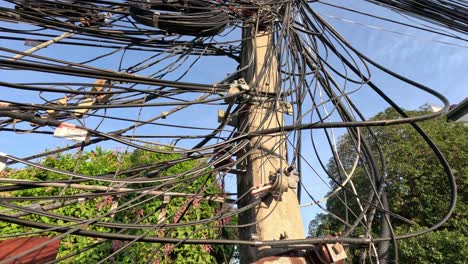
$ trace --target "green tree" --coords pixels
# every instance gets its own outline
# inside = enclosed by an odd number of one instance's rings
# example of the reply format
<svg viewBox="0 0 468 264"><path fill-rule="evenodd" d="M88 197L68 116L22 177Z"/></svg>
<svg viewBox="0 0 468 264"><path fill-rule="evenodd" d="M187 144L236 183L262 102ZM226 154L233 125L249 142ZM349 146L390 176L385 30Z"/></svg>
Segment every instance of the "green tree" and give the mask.
<svg viewBox="0 0 468 264"><path fill-rule="evenodd" d="M180 156L173 154L163 154L138 150L128 153L97 149L85 152L79 156L66 153L48 156L40 162L49 167L90 175L101 175L134 168L143 168L147 165L161 164L160 170L155 177L170 176L189 171L204 162L195 160L171 163ZM229 209L214 201L190 197L172 197L168 203L163 206L163 197L161 196L128 209L100 219L110 223L124 223L155 224L161 221L168 224L200 220L216 216L219 211ZM145 263L150 260L154 263L227 263L234 250L232 246L200 245L179 245L136 242L108 261L110 263ZM90 246L91 248L73 257L64 259L61 263L95 263L129 243L117 240L108 240L72 235L68 235L61 239L58 259ZM131 201L140 194L128 193L123 195L101 196L48 211L63 216L90 219L106 212L114 205ZM174 238L213 239L229 238L235 235L222 227L231 219L221 219L209 223L151 230L145 236L162 236ZM169 190L173 192L195 193L201 189L204 195L217 194L222 192L215 176L207 169L203 175L194 179L188 179L185 184L165 186L157 190ZM17 169L9 169L3 172L1 177L15 179L40 180L60 180L69 179L69 176L50 172L32 167ZM4 193L3 196L29 197L40 196L69 195L88 192L90 191L68 188L44 187L34 188L30 186L25 189ZM0 222L0 235L25 233L39 230L10 223ZM88 230L104 232L122 232L132 235L142 235L149 230L135 229L125 230L93 225L89 225ZM68 225L73 222L40 215L30 214L23 218L44 223L58 225ZM87 181L80 184L108 186L107 182ZM154 186L156 184L128 184L129 188ZM152 197L150 194L130 203L135 204ZM18 201L17 205L27 205L36 201ZM155 171L154 166L149 169L139 171L142 173ZM165 206L165 219L159 219ZM11 209L7 214L20 212ZM45 234L51 236L58 234L50 232ZM0 211L8 208L0 207ZM124 174L116 177L128 176Z"/></svg>
<svg viewBox="0 0 468 264"><path fill-rule="evenodd" d="M443 169L433 152L410 124L372 128L377 140L384 155L387 168L386 181L386 190L391 212L398 214L415 223L411 225L393 217L392 224L397 234L404 234L412 231L424 229L437 223L445 214L449 205L449 195L448 182ZM433 120L418 123L440 149L448 161L456 178L458 193L456 209L449 221L436 231L420 237L399 241L399 253L401 263L466 263L468 239L467 235L468 217L467 185L468 181L468 128L459 123L447 123L444 118ZM358 204L348 193L342 191L327 201L327 209L338 217L352 221L356 218L350 212L357 212ZM319 214L310 224L310 235L317 236L345 230L345 226L334 217L329 214ZM339 156L345 170L349 171L352 166L356 152L356 148L351 139L350 134L345 134L338 143L338 150ZM365 167L360 162L353 177L353 182L359 194L366 194L370 191L369 182L364 172ZM328 171L335 180L340 181L339 173L343 168L338 168L333 158L327 164ZM377 120L390 119L399 117L394 110L388 109L373 118ZM350 250L352 262L358 263L359 250ZM352 235L357 236L363 233L363 229L357 228ZM420 115L426 112L422 111L410 111L409 115ZM363 136L368 139L372 139L368 132L362 129ZM346 210L342 203L344 199L351 210ZM377 153L376 143L370 147ZM377 215L376 221L380 220ZM332 180L332 185L336 185Z"/></svg>

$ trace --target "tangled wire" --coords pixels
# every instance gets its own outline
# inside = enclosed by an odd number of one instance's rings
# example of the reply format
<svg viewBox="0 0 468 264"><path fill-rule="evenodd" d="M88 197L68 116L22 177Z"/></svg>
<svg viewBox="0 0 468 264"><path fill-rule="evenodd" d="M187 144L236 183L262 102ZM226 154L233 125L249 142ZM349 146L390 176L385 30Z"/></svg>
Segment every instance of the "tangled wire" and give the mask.
<svg viewBox="0 0 468 264"><path fill-rule="evenodd" d="M73 235L95 238L88 247L66 254L56 261L70 259L107 241L113 245L112 254L105 256L100 262L111 260L137 242L155 242L155 251L173 252L164 244L188 244L218 246L231 245L301 249L332 242L365 246L377 253L366 256L385 262L391 242L424 234L438 228L449 218L455 206L456 188L451 170L440 151L416 122L438 117L448 112L449 104L442 94L406 78L372 60L349 43L313 8L316 1L270 1L150 0L144 1L12 0L3 2L0 8L1 38L7 45L1 45L0 66L6 76L0 80L3 91L0 100L0 131L14 142L28 140L43 148L60 141L52 139L52 135L75 143L26 156L2 154L0 161L12 169L4 170L0 179L0 192L7 193L29 190L45 191L0 196L0 220L26 227L21 233L1 234L2 238L29 235L52 235L58 239ZM271 192L252 193L258 185L233 190L232 177L245 177L248 158L262 147L253 140L279 134L283 137L272 147L288 153L278 169L299 176L296 192L299 199L305 193L322 209L321 203L343 190L362 204L343 236L254 241L238 236L211 236L203 230L247 230L262 220L231 220L258 207ZM397 236L391 228L392 219L406 220L390 212L385 191L385 163L381 153L370 146L379 146L374 137L365 137L363 133L373 133L372 127L410 123L432 149L446 173L450 204L446 214L437 224L425 230ZM306 171L314 170L302 146L316 147L314 133L323 132L334 152L334 130L345 129L355 142L354 165L361 164L368 175L369 193L359 193L351 187L353 172L339 180L328 174L333 183L329 194L323 199L314 198L305 183ZM468 4L464 1L373 1L369 1L456 31L460 35L423 26L411 27L463 41L467 32ZM379 71L403 84L438 98L444 106L442 111L410 117L386 94L385 89L374 82L372 71ZM400 118L388 120L366 120L351 96L361 92L374 93L399 113ZM107 170L90 172L86 167L90 160L97 162L87 149L96 146L125 148L124 154L115 154ZM63 209L83 202L95 204L96 210L91 216L74 215ZM268 35L265 57L259 66L253 40ZM209 61L226 60L227 76L209 76L214 67ZM189 218L190 210L204 203L215 210L212 214ZM266 105L257 126L251 127L252 107ZM72 166L59 166L51 160L71 154ZM261 90L262 81L277 75L273 89ZM12 47L25 40L35 47L24 52ZM14 173L27 169L42 176L23 178ZM359 227L366 229L366 237L353 237L353 230ZM166 213L167 199L174 199L175 210ZM59 51L47 50L41 55L33 53L53 44ZM24 252L0 261L5 263L28 254ZM186 227L193 228L182 236L174 234ZM315 149L315 158L323 164L324 157ZM381 214L378 229L373 215ZM337 152L333 155L334 162L342 163ZM284 120L278 121L278 111L285 115ZM129 214L136 215L133 219L124 218ZM282 125L269 125L272 120ZM126 241L117 246L114 241Z"/></svg>

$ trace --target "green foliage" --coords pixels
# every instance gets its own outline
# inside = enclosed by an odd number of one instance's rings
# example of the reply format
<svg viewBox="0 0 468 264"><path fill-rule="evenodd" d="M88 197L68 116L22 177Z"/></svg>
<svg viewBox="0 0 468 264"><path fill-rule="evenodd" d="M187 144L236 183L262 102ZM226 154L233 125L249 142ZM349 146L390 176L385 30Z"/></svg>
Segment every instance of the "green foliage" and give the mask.
<svg viewBox="0 0 468 264"><path fill-rule="evenodd" d="M420 237L402 241L399 243L400 255L400 263L411 263L426 264L441 263L462 264L466 263L466 258L468 255L468 237L460 232L450 231L445 229L429 233Z"/></svg>
<svg viewBox="0 0 468 264"><path fill-rule="evenodd" d="M155 177L159 177L183 174L203 164L203 161L187 161L170 164L166 162L179 158L176 154L162 154L137 150L131 153L119 153L99 148L83 153L80 157L65 153L46 157L41 163L49 167L95 176L124 171L129 168L153 164L163 164L161 171ZM52 210L49 212L64 216L85 219L92 219L109 211L113 203L123 204L127 202L134 204L147 200L131 209L126 210L101 218L100 221L120 223L133 223L137 221L141 224L153 225L159 221L163 202L163 196L146 195L138 199L139 194L133 193L128 193L123 195L98 197ZM153 259L155 263L221 263L226 261L233 252L233 247L226 246L196 245L180 245L175 247L169 244L161 244L137 242L112 258L108 263L145 263L149 260ZM61 241L58 258L74 253L88 246L92 246L91 249L78 254L74 258L63 260L62 263L96 263L127 243L123 241L107 240L71 235L66 235ZM222 208L219 203L198 198L172 197L166 207L166 218L163 222L168 224L193 221L214 217L221 210L227 210L231 208ZM162 236L176 238L211 239L226 238L233 236L231 232L222 228L223 224L219 221L189 226L185 226L174 228L166 228L159 230L128 229L123 233L133 235ZM174 192L195 193L202 188L204 194L212 194L221 192L214 175L207 170L204 175L195 178L189 175L183 176L185 183L164 186L162 190ZM10 169L3 173L2 177L18 179L43 180L49 180L69 179L69 176L49 172L31 167L21 169ZM39 187L10 192L2 195L21 197L68 195L90 192L69 188L65 189L53 187ZM35 231L34 229L4 222L0 222L1 235L14 234ZM58 225L71 225L74 221L65 221L50 217L35 215L28 215L23 218L44 223ZM122 230L102 226L90 225L87 230L103 232L118 232ZM109 186L107 182L89 181L81 184ZM130 188L154 186L156 184L129 184ZM30 201L22 201L15 204L24 205L35 203ZM46 234L52 236L58 235L52 232ZM225 224L230 219L223 219ZM0 210L6 209L0 206Z"/></svg>
<svg viewBox="0 0 468 264"><path fill-rule="evenodd" d="M387 168L386 189L391 211L411 220L417 224L412 226L395 219L392 223L398 234L408 233L416 228L426 228L435 224L444 216L449 205L449 187L447 178L442 167L431 149L410 125L398 125L373 128L380 146L384 155ZM453 252L450 246L457 240L462 246L467 244L468 209L467 196L468 170L468 128L459 123L447 123L443 118L418 123L440 149L450 164L456 179L458 191L457 207L450 220L443 226L444 230L438 231L425 236L400 242L400 251L402 263L464 263L466 255ZM341 230L345 228L339 221L327 214L320 214L312 221L310 227L310 235L330 234ZM349 221L354 221L354 216L345 210L338 198L345 199L354 212L358 212L356 200L344 192L340 192L337 196L327 201L327 209L344 219L347 215ZM339 141L338 148L345 170L349 171L353 163L356 151L349 135L345 135ZM359 193L366 194L369 190L369 181L364 172L363 163L359 165L352 179ZM330 160L328 164L328 169L330 173L336 180L341 181L338 173L343 170L337 167L334 161ZM373 118L379 120L397 118L395 111L388 109ZM421 115L424 111L412 111L409 115ZM356 236L363 234L362 230L357 229L352 235ZM366 138L371 139L370 135L363 128L362 132ZM373 151L377 153L377 147L374 143L371 147ZM379 166L383 165L378 161Z"/></svg>

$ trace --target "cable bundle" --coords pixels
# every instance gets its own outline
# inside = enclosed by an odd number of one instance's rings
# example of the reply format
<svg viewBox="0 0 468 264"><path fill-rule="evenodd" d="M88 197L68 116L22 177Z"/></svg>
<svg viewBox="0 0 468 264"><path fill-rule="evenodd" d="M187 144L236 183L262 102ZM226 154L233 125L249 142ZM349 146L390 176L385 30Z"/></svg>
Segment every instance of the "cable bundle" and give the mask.
<svg viewBox="0 0 468 264"><path fill-rule="evenodd" d="M427 21L438 24L463 33L468 33L468 2L463 0L449 0L451 1L443 0L368 0L368 1L391 8Z"/></svg>
<svg viewBox="0 0 468 264"><path fill-rule="evenodd" d="M66 18L70 22L80 22L87 25L95 24L97 22L103 22L105 16L97 10L97 6L92 4L67 0L57 1L45 1L17 0L15 8L27 14L45 18Z"/></svg>
<svg viewBox="0 0 468 264"><path fill-rule="evenodd" d="M150 0L143 3L140 1L129 1L131 16L137 21L145 25L158 28L166 31L169 33L175 33L183 35L193 35L208 36L215 35L222 31L229 22L229 15L226 11L210 1L170 1Z"/></svg>

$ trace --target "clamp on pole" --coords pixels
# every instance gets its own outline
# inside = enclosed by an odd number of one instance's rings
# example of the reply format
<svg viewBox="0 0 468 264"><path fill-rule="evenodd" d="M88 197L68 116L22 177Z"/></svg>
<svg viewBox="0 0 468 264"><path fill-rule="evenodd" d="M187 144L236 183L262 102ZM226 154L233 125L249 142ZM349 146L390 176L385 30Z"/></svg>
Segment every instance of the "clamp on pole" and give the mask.
<svg viewBox="0 0 468 264"><path fill-rule="evenodd" d="M235 80L231 83L228 91L226 94L225 102L230 104L234 104L237 101L238 97L238 96L231 97L231 96L239 93L242 91L246 91L250 90L250 88L244 78L239 78L241 79Z"/></svg>
<svg viewBox="0 0 468 264"><path fill-rule="evenodd" d="M271 192L274 197L279 198L281 197L281 194L288 191L288 189L296 189L296 186L299 179L293 172L295 167L291 166L282 171L279 168L277 172L273 173L269 176L270 182L256 186L251 192L252 195L257 197L261 194L265 192Z"/></svg>

